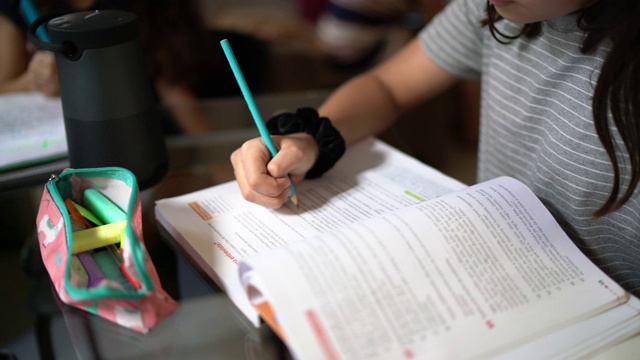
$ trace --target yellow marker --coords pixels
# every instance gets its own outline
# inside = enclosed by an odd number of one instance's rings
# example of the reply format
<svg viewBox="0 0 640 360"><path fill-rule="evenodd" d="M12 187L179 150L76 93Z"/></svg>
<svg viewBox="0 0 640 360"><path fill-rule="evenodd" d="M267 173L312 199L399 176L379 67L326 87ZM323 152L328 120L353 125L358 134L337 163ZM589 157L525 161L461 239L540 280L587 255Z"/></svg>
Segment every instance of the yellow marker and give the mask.
<svg viewBox="0 0 640 360"><path fill-rule="evenodd" d="M128 221L124 220L117 222L74 232L73 233L73 241L72 254L76 254L82 252L114 244L119 244L124 237L124 229Z"/></svg>

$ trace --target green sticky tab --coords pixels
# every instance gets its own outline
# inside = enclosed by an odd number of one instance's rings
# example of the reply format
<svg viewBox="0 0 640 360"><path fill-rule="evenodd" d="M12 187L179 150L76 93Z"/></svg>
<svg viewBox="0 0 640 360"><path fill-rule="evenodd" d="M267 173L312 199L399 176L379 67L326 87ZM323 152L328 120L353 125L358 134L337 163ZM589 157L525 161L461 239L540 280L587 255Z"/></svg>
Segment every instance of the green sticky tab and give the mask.
<svg viewBox="0 0 640 360"><path fill-rule="evenodd" d="M419 195L407 190L405 190L405 194L409 195L410 196L421 202L423 202L427 200Z"/></svg>
<svg viewBox="0 0 640 360"><path fill-rule="evenodd" d="M98 217L89 210L78 204L72 200L70 200L74 206L78 210L81 215L93 223L99 226L105 224Z"/></svg>

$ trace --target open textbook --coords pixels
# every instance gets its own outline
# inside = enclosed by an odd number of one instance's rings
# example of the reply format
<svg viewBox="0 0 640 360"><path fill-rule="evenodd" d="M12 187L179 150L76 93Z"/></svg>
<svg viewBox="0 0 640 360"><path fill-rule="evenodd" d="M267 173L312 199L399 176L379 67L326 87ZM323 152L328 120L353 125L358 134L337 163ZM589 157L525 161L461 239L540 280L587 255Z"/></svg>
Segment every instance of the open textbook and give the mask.
<svg viewBox="0 0 640 360"><path fill-rule="evenodd" d="M61 101L59 97L49 97L36 92L19 93L0 95L0 154L0 170L6 170L49 161L62 158L67 156L67 145Z"/></svg>
<svg viewBox="0 0 640 360"><path fill-rule="evenodd" d="M297 188L300 207L287 206L278 210L269 210L244 201L234 181L178 197L157 201L156 218L209 276L213 278L252 322L259 325L259 313L280 334L297 358L469 358L532 355L527 346L546 350L550 358L583 356L640 332L640 304L581 254L530 190L513 179L503 177L469 188L377 140L369 139L351 147L335 168L320 179L302 182Z"/></svg>

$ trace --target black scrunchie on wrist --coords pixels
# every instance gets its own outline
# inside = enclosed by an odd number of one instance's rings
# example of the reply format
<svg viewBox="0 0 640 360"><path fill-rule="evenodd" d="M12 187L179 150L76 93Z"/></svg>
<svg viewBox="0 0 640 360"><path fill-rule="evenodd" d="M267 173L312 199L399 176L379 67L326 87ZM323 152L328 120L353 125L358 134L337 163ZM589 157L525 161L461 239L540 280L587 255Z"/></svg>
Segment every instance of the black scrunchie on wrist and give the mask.
<svg viewBox="0 0 640 360"><path fill-rule="evenodd" d="M336 128L335 129L327 117L320 117L316 110L312 108L300 108L294 113L284 113L274 116L265 123L270 134L275 135L285 135L295 133L306 133L311 135L315 140L319 148L319 156L312 168L306 173L306 178L310 179L317 178L333 167L345 152L345 144L344 140Z"/></svg>

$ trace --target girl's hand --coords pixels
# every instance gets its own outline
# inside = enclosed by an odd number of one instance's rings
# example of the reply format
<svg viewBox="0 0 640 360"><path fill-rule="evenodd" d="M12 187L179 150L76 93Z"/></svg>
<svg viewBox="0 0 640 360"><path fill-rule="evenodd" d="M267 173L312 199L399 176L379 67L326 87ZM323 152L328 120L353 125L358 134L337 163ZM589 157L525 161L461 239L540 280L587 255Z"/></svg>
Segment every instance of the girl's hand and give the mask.
<svg viewBox="0 0 640 360"><path fill-rule="evenodd" d="M274 143L279 150L277 155L272 159L268 150L260 137L247 141L238 149L232 153L231 160L239 187L244 198L249 201L268 208L279 208L288 201L290 193L289 186L292 182L294 186L304 179L305 174L313 165L318 157L319 151L316 142L310 135L303 133L298 133L285 136L271 136Z"/></svg>

